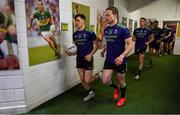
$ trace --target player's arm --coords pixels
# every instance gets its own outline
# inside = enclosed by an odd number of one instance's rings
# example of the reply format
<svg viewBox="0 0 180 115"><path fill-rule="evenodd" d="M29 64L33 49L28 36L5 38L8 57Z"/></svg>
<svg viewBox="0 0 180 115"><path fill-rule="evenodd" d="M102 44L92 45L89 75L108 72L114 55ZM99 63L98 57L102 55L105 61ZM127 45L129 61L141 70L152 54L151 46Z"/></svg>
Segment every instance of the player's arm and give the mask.
<svg viewBox="0 0 180 115"><path fill-rule="evenodd" d="M125 50L120 56L125 57L127 57L130 52L132 51L134 44L132 38L133 37L129 37L129 38L125 40L125 42L127 46Z"/></svg>
<svg viewBox="0 0 180 115"><path fill-rule="evenodd" d="M104 53L105 53L107 49L107 46L108 45L104 44L101 52L101 56L104 57Z"/></svg>
<svg viewBox="0 0 180 115"><path fill-rule="evenodd" d="M161 36L160 40L156 41L159 43L163 41L164 40L164 36L163 33L164 35L163 30L161 30Z"/></svg>
<svg viewBox="0 0 180 115"><path fill-rule="evenodd" d="M154 41L154 35L152 34L148 36L148 40L149 39L147 43L146 41L146 45L148 45Z"/></svg>
<svg viewBox="0 0 180 115"><path fill-rule="evenodd" d="M73 56L77 55L77 51L70 54L72 55ZM75 41L73 41L73 44L76 45Z"/></svg>
<svg viewBox="0 0 180 115"><path fill-rule="evenodd" d="M172 34L171 30L169 33L165 38L165 39L169 38Z"/></svg>
<svg viewBox="0 0 180 115"><path fill-rule="evenodd" d="M134 41L135 43L136 39L136 37L133 33L132 37L132 41Z"/></svg>
<svg viewBox="0 0 180 115"><path fill-rule="evenodd" d="M30 18L30 23L27 28L30 29L31 29L33 20L34 20L34 13Z"/></svg>
<svg viewBox="0 0 180 115"><path fill-rule="evenodd" d="M50 20L51 18L51 24L54 25L55 25L55 22L53 16L51 16Z"/></svg>
<svg viewBox="0 0 180 115"><path fill-rule="evenodd" d="M162 35L160 40L158 40L158 43L162 42L164 39L163 35Z"/></svg>
<svg viewBox="0 0 180 115"><path fill-rule="evenodd" d="M65 54L69 56L73 56L77 55L77 51L72 53L73 52L68 52L66 49ZM73 43L75 45L76 45L74 40Z"/></svg>
<svg viewBox="0 0 180 115"><path fill-rule="evenodd" d="M65 51L65 54L69 56L73 56L77 55L77 51L75 52L69 52L68 49ZM76 44L74 36L74 33L73 36L72 42L75 46Z"/></svg>
<svg viewBox="0 0 180 115"><path fill-rule="evenodd" d="M115 59L115 64L118 65L122 64L123 61L125 57L127 57L130 52L132 51L134 44L132 38L133 37L130 37L125 40L126 46L127 46L125 50L120 56Z"/></svg>
<svg viewBox="0 0 180 115"><path fill-rule="evenodd" d="M85 59L89 62L91 61L94 54L95 54L98 49L98 42L96 38L93 42L93 49L90 54L89 53L86 57L85 55Z"/></svg>
<svg viewBox="0 0 180 115"><path fill-rule="evenodd" d="M132 37L132 41L135 42L136 40L136 30L134 30Z"/></svg>

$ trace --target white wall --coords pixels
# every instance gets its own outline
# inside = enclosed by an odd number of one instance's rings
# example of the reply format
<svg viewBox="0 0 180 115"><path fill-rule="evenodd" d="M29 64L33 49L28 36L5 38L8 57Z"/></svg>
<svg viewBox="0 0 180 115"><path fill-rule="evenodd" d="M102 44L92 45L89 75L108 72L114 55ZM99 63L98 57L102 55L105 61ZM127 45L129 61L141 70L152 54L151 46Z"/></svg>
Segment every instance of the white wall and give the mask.
<svg viewBox="0 0 180 115"><path fill-rule="evenodd" d="M20 113L29 111L34 108L54 97L58 95L72 87L80 83L75 67L75 57L66 57L63 53L67 46L72 43L72 1L85 5L90 6L90 13L91 17L90 22L91 25L95 25L96 29L96 17L97 9L105 9L108 5L108 0L97 0L99 1L93 0L60 0L60 22L65 22L69 24L69 32L61 32L62 60L54 61L30 67L29 66L27 43L26 21L25 16L25 3L24 5L25 0L15 0L16 20L17 26L18 42L19 46L18 47L19 51L20 63L21 70L12 72L12 71L1 72L0 75L0 113ZM99 55L99 50L95 55L95 69L94 73L95 73L101 70L103 62Z"/></svg>
<svg viewBox="0 0 180 115"><path fill-rule="evenodd" d="M126 17L127 19L127 27L129 27L129 19L133 19L133 31L134 29L134 22L137 21L139 22L140 14L140 12L139 11L135 11L130 13L129 11L128 13L127 6L128 5L127 2L124 0L115 0L114 5L114 6L118 8L119 12L119 21L122 22L122 17ZM134 53L134 49L133 49L130 54L130 55ZM139 23L138 24L139 26Z"/></svg>
<svg viewBox="0 0 180 115"><path fill-rule="evenodd" d="M129 23L129 19L133 19L133 23L134 25L134 20L138 21L140 17L140 12L138 11L130 12L129 13L127 9L128 5L126 1L124 0L115 0L115 4L114 2L115 7L117 7L119 11L120 21L121 22L122 21L122 17L127 17ZM128 23L127 27L129 25Z"/></svg>
<svg viewBox="0 0 180 115"><path fill-rule="evenodd" d="M140 14L140 16L142 16L148 18L154 18L160 21L160 25L162 28L162 22L165 21L180 21L180 3L177 3L177 0L160 0L158 1L153 3L139 10ZM180 40L178 40L176 39L175 43L174 54L176 54L180 55Z"/></svg>

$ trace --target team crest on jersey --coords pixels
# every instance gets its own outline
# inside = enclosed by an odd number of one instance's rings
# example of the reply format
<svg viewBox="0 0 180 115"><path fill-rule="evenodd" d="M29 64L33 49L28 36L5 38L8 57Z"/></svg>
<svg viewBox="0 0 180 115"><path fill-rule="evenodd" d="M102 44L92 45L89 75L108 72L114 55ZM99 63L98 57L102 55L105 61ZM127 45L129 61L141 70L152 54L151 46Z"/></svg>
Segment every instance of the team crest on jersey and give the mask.
<svg viewBox="0 0 180 115"><path fill-rule="evenodd" d="M86 38L88 36L85 34L83 34L83 38Z"/></svg>
<svg viewBox="0 0 180 115"><path fill-rule="evenodd" d="M105 31L105 34L108 34L108 31Z"/></svg>
<svg viewBox="0 0 180 115"><path fill-rule="evenodd" d="M108 34L111 35L113 33L113 29L109 30Z"/></svg>
<svg viewBox="0 0 180 115"><path fill-rule="evenodd" d="M115 29L114 32L114 34L117 34L117 29Z"/></svg>
<svg viewBox="0 0 180 115"><path fill-rule="evenodd" d="M80 34L79 33L78 38L82 38L82 34Z"/></svg>

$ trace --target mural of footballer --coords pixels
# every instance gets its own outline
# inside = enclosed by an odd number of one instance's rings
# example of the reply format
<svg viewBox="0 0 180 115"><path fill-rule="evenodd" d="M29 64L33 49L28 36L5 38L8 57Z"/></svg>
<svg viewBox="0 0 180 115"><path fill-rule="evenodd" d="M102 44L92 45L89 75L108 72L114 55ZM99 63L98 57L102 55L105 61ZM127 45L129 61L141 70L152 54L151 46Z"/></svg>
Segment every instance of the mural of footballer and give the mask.
<svg viewBox="0 0 180 115"><path fill-rule="evenodd" d="M19 62L18 47L17 39L16 26L15 22L14 5L14 1L12 0L6 0L8 1L1 0L0 3L0 71L3 70L16 70L20 68Z"/></svg>
<svg viewBox="0 0 180 115"><path fill-rule="evenodd" d="M37 3L37 9L32 15L30 19L30 24L28 25L28 29L31 29L32 25L34 19L37 19L39 28L40 30L40 34L43 38L49 45L51 47L55 54L55 56L60 56L59 52L58 51L57 45L55 37L56 28L55 26L55 22L52 15L51 14L48 10L44 8L44 5L42 0L38 0Z"/></svg>

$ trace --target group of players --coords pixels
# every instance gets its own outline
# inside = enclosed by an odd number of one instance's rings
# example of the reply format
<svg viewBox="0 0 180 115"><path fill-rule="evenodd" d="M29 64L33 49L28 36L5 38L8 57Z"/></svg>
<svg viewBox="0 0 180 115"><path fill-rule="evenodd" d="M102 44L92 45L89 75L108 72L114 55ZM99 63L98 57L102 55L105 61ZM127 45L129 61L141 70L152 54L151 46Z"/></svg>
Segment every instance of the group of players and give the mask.
<svg viewBox="0 0 180 115"><path fill-rule="evenodd" d="M136 54L139 65L137 75L136 73L135 79L137 80L140 78L142 69L143 69L144 62L144 58L147 48L149 48L149 55L148 53L149 60L149 64L146 66L151 67L152 65L152 56L155 50L155 54L158 56L162 56L164 53L165 55L172 54L173 52L173 46L175 38L175 31L166 24L164 25L163 29L162 29L158 27L159 23L159 22L155 20L153 23L153 27L152 28L148 28L146 25L146 18L141 18L140 21L140 28L135 29L133 33L133 41L135 41L135 54Z"/></svg>
<svg viewBox="0 0 180 115"><path fill-rule="evenodd" d="M164 28L162 29L158 27L158 21L153 21L153 28L147 28L146 23L146 18L140 18L140 27L134 30L132 37L127 27L119 23L119 13L117 8L113 7L110 7L106 9L105 15L105 19L108 24L104 30L104 36L106 43L103 48L100 54L103 58L105 53L106 53L104 65L103 70L102 79L102 83L114 89L114 93L113 98L118 100L116 104L118 106L122 106L126 101L126 85L125 76L127 69L127 58L129 54L132 50L135 42L135 52L139 66L135 78L137 81L140 77L143 69L144 63L144 57L147 49L149 46L149 59L150 61L148 67L152 66L152 55L155 49L157 55L167 54L171 54L173 49L174 35L174 31L167 26L169 25L164 25ZM95 97L95 93L91 85L95 78L92 74L93 74L93 62L94 64L93 56L98 49L98 42L96 34L86 28L86 17L82 14L76 14L74 17L76 30L73 34L73 42L77 47L77 52L74 53L66 51L67 56L72 56L77 55L76 60L76 66L82 85L87 91L87 96L83 97L83 101L89 101L90 99ZM41 36L48 42L50 46L53 50L56 56L59 55L56 42L54 35L55 30L50 32L51 25L55 26L53 18L50 13L46 10L44 10L43 2L40 0L38 2L38 10L32 15L30 23L27 29L31 29L32 25L33 19L37 19L38 20L41 32ZM118 72L117 73L117 77L118 83L116 84L112 80L112 76L114 71ZM5 30L1 29L0 33L2 38L2 32ZM0 43L4 40L0 37Z"/></svg>
<svg viewBox="0 0 180 115"><path fill-rule="evenodd" d="M106 43L103 48L100 55L104 57L105 52L106 53L104 65L102 75L102 83L114 89L114 93L113 98L118 100L116 104L118 106L123 106L126 101L126 87L125 74L127 70L127 60L128 54L132 51L135 42L135 52L137 59L139 63L138 72L134 78L137 80L140 78L144 63L144 58L148 45L149 47L149 51L150 67L152 63L152 54L155 48L157 54L160 55L164 50L167 54L167 51L173 49L166 49L171 45L170 40L172 43L171 29L167 27L167 26L163 29L158 28L158 21L154 21L154 25L152 30L146 27L146 19L141 17L140 22L140 27L134 30L132 37L127 27L118 22L119 18L119 13L117 7L110 7L106 9L105 18L108 23L104 31L104 36ZM73 42L77 47L77 52L73 52L65 51L66 55L71 56L77 55L76 58L76 66L81 82L82 86L86 89L88 95L83 98L83 101L88 101L95 97L95 93L91 85L95 78L92 76L93 66L93 56L98 49L98 44L97 37L94 32L87 29L85 25L86 21L86 17L82 14L76 14L74 18L76 30L73 34ZM116 70L118 83L116 84L112 80L112 76L114 71ZM160 45L166 46L165 50L160 49Z"/></svg>

